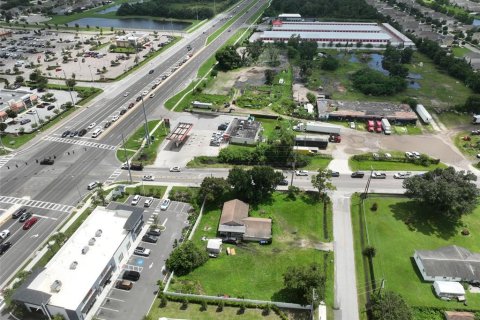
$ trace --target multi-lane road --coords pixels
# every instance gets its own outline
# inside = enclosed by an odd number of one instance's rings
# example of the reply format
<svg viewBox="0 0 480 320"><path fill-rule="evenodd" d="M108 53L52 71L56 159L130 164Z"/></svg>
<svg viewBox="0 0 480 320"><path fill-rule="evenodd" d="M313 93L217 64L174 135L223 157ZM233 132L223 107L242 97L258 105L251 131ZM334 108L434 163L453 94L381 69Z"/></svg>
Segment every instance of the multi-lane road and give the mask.
<svg viewBox="0 0 480 320"><path fill-rule="evenodd" d="M40 217L40 221L29 231L17 230L20 224L10 221L1 228L10 227L13 232L9 239L15 245L0 258L0 288L2 288L14 273L45 239L66 219L73 208L88 191L85 187L92 181L105 181L120 165L115 156L115 150L122 140L122 134L127 135L134 131L143 121L142 105L138 104L95 140L89 134L76 140L81 142L73 143L61 139L61 133L66 130L87 128L92 122L100 124L131 102L145 90L149 90L156 78L167 72L188 53L187 44L193 48L193 57L185 64L157 87L154 98L145 97L145 107L147 115L158 117L175 117L175 113L170 112L163 107L166 100L187 85L195 78L199 67L222 45L234 34L226 30L206 47L206 38L229 20L229 16L240 12L247 7L252 6L230 26L231 31L240 29L267 1L243 0L238 6L220 15L180 41L136 73L120 82L112 85L87 108L83 108L73 117L56 127L54 131L42 134L17 153L7 164L0 168L0 203L2 211L20 207L29 200L33 200L34 207L29 208L36 215ZM55 160L54 166L41 166L37 162L46 157L50 157ZM148 73L153 68L153 74Z"/></svg>

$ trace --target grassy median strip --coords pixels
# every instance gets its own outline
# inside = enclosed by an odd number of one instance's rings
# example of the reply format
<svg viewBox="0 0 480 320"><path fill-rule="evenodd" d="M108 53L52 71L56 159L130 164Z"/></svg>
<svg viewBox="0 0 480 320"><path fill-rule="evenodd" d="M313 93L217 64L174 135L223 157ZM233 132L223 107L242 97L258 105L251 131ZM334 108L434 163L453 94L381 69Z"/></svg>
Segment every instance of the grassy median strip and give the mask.
<svg viewBox="0 0 480 320"><path fill-rule="evenodd" d="M228 28L246 12L256 4L254 1L253 3L248 6L238 13L226 23L207 38L206 46L207 45L209 44L213 41L223 32Z"/></svg>

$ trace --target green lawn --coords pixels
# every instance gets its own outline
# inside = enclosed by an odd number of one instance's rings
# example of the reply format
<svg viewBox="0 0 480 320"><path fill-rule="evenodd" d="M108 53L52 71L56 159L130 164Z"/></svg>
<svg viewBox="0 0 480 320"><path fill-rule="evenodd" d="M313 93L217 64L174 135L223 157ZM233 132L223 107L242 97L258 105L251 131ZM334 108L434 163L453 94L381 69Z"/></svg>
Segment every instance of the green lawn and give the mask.
<svg viewBox="0 0 480 320"><path fill-rule="evenodd" d="M167 134L167 132L162 123L153 134L152 131L158 124L162 120L153 120L148 122L148 130L151 136L153 135L155 139L150 146L144 146L143 150L137 156L135 160L141 160L145 164L150 164L154 162L156 157L157 151L158 148L163 141ZM145 128L142 124L135 132L135 133L128 138L125 143L125 147L127 150L127 154L130 158L135 152L134 150L139 150L145 137ZM125 154L124 145L122 145L116 152L117 159L120 161L125 162Z"/></svg>
<svg viewBox="0 0 480 320"><path fill-rule="evenodd" d="M432 170L436 168L446 168L446 165L440 162L439 164L432 164L428 166L417 164L410 162L402 162L407 159L404 157L404 153L399 151L381 151L377 153L382 157L378 160L374 160L371 153L363 154L369 158L365 160L358 160L354 159L354 156L349 158L349 166L352 171L363 170L397 171L428 171ZM392 154L392 161L389 161L383 158L383 154L386 152Z"/></svg>
<svg viewBox="0 0 480 320"><path fill-rule="evenodd" d="M446 126L450 128L458 127L460 124L460 126L466 124L471 123L472 119L471 115L463 113L445 112L441 112L443 113L437 114L437 116L442 123Z"/></svg>
<svg viewBox="0 0 480 320"><path fill-rule="evenodd" d="M193 292L213 295L222 294L227 294L233 297L243 297L255 299L282 301L291 301L291 297L283 290L283 282L282 275L286 270L288 266L299 265L307 265L313 262L323 264L323 253L313 248L315 243L332 239L332 219L330 210L326 218L329 232L327 240L323 235L323 204L316 202L309 196L305 194L299 195L295 201L288 199L285 193L275 193L269 203L260 205L256 208L251 208L251 216L269 217L273 218L273 241L271 245L262 246L256 243L248 243L241 246L236 246L236 256L225 255L226 247L235 247L231 245L225 245L221 256L215 259L211 259L204 265L186 276L177 278L170 290L175 291L189 290L193 287ZM211 238L215 237L221 211L219 208L206 210L194 236L193 241L203 248L207 244L200 239L204 237ZM327 274L328 281L333 281L333 274ZM325 259L327 263L331 264L331 259ZM328 270L333 270L327 265Z"/></svg>
<svg viewBox="0 0 480 320"><path fill-rule="evenodd" d="M468 156L473 158L477 156L476 155L480 153L480 136L478 136L470 135L470 132L464 131L462 131L455 136L454 141L455 146L464 154ZM464 142L463 137L468 136L471 138L471 141L465 141Z"/></svg>
<svg viewBox="0 0 480 320"><path fill-rule="evenodd" d="M233 320L237 319L248 320L255 320L259 319L268 320L282 319L274 312L272 310L268 316L262 314L262 309L253 309L247 308L243 314L238 313L239 308L225 306L221 312L217 311L217 306L209 304L206 311L201 310L201 305L190 303L187 309L181 308L182 303L169 301L166 307L159 307L160 301L157 297L149 315L154 319L158 319L163 317L181 319L196 319L200 320L217 319ZM298 320L303 319L309 319L309 313L304 313L303 316L296 315L294 319Z"/></svg>
<svg viewBox="0 0 480 320"><path fill-rule="evenodd" d="M327 168L327 167L332 160L332 157L329 155L311 155L313 156L309 156L310 162L304 167L302 167L302 169L316 171Z"/></svg>
<svg viewBox="0 0 480 320"><path fill-rule="evenodd" d="M453 47L452 50L452 52L456 57L461 58L462 58L467 54L471 52L468 48L464 47Z"/></svg>
<svg viewBox="0 0 480 320"><path fill-rule="evenodd" d="M420 307L436 307L450 310L461 309L467 309L480 310L480 302L478 295L467 293L468 306L456 301L444 301L436 298L432 290L432 283L423 281L412 259L415 250L432 250L453 244L464 247L474 252L480 252L480 206L471 214L466 216L457 224L442 220L439 214L431 212L417 203L404 197L383 197L370 195L365 202L365 218L359 214L360 202L358 196L352 197L352 220L355 239L355 247L358 288L360 295L360 302L365 302L366 286L364 268L364 262L361 252L361 246L360 225L366 221L370 244L376 248L376 255L373 261L376 281L379 285L381 279L385 279L385 289L400 293L406 300L409 305ZM471 232L469 236L462 236L460 232L464 228L468 228ZM372 203L377 203L379 209L375 212L371 211ZM359 306L364 311L364 303ZM366 244L364 232L363 240Z"/></svg>

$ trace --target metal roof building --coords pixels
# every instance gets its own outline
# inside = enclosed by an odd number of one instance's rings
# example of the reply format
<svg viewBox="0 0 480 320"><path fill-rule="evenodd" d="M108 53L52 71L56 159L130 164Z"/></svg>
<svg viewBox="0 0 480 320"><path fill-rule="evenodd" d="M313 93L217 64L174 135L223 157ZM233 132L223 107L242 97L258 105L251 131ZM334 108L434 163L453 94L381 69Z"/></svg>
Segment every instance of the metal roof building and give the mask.
<svg viewBox="0 0 480 320"><path fill-rule="evenodd" d="M288 22L276 21L273 25L271 31L265 31L260 35L260 39L265 42L286 42L292 37L299 37L303 41L313 41L323 45L331 43L344 45L348 43L352 44L361 42L363 44L370 44L374 46L385 45L389 43L395 46L402 45L406 47L413 46L413 42L408 38L388 24L339 22Z"/></svg>

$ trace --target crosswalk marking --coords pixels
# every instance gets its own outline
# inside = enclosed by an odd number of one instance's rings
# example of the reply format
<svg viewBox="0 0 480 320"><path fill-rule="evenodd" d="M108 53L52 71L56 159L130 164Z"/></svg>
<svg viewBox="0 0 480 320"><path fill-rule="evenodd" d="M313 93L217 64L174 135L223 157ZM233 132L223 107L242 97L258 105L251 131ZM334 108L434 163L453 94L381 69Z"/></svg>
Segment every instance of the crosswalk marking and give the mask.
<svg viewBox="0 0 480 320"><path fill-rule="evenodd" d="M82 140L73 139L61 138L52 136L48 136L43 139L45 140L64 143L73 144L90 147L108 150L112 150L110 151L116 150L116 146L115 146L88 141Z"/></svg>
<svg viewBox="0 0 480 320"><path fill-rule="evenodd" d="M120 169L116 169L105 182L104 184L107 185L111 184L122 174L122 170Z"/></svg>
<svg viewBox="0 0 480 320"><path fill-rule="evenodd" d="M74 208L75 207L71 206L60 204L42 201L22 199L22 198L9 197L5 196L0 196L0 202L2 203L15 204L19 204L31 207L46 209L63 212L70 213Z"/></svg>
<svg viewBox="0 0 480 320"><path fill-rule="evenodd" d="M9 155L1 156L0 157L0 168L4 166L9 161L14 158L16 154L7 154Z"/></svg>

